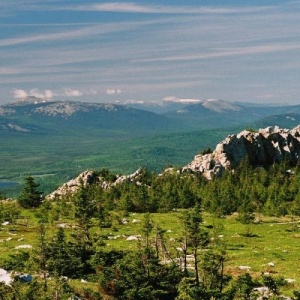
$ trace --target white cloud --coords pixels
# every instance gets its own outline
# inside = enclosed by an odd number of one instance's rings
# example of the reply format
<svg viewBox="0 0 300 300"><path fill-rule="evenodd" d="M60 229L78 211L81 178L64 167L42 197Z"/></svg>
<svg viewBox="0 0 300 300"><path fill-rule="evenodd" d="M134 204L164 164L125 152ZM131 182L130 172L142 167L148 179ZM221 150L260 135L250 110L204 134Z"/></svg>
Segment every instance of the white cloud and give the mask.
<svg viewBox="0 0 300 300"><path fill-rule="evenodd" d="M37 89L32 89L28 92L22 89L16 89L12 91L14 99L20 99L25 98L31 96L43 99L51 99L54 95L54 93L50 90L46 90L42 91L42 92Z"/></svg>
<svg viewBox="0 0 300 300"><path fill-rule="evenodd" d="M123 92L119 89L107 89L106 92L107 95L111 95L120 94Z"/></svg>
<svg viewBox="0 0 300 300"><path fill-rule="evenodd" d="M24 90L20 89L16 90L13 90L13 92L12 90L13 96L15 99L19 99L28 97L28 93Z"/></svg>
<svg viewBox="0 0 300 300"><path fill-rule="evenodd" d="M168 96L163 99L164 102L169 102L186 103L198 103L203 102L202 100L198 99L181 98L178 98L174 96Z"/></svg>
<svg viewBox="0 0 300 300"><path fill-rule="evenodd" d="M49 99L51 99L54 95L52 91L50 90L45 90L44 93L45 93L45 97Z"/></svg>
<svg viewBox="0 0 300 300"><path fill-rule="evenodd" d="M124 104L145 104L145 101L143 100L128 100L124 101Z"/></svg>
<svg viewBox="0 0 300 300"><path fill-rule="evenodd" d="M30 89L29 96L32 96L43 99L49 99L53 97L53 94L51 90L45 90L42 92L41 92L37 89L32 89L31 91Z"/></svg>
<svg viewBox="0 0 300 300"><path fill-rule="evenodd" d="M82 92L78 90L72 89L66 88L68 89L64 89L64 94L62 95L69 97L79 97L83 95L83 93Z"/></svg>

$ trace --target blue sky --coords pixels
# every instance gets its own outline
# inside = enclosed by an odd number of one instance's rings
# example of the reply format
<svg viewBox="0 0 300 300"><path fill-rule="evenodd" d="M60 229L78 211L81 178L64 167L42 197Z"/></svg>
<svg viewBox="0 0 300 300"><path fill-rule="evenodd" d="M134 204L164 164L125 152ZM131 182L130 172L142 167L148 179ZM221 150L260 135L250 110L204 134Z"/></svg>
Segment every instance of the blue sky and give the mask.
<svg viewBox="0 0 300 300"><path fill-rule="evenodd" d="M52 0L0 0L0 104L11 102L15 99L30 95L58 100L66 99L91 102L140 101L161 101L165 99L196 99L219 98L231 101L248 101L262 103L279 103L300 104L300 1L263 1L205 0L124 1Z"/></svg>

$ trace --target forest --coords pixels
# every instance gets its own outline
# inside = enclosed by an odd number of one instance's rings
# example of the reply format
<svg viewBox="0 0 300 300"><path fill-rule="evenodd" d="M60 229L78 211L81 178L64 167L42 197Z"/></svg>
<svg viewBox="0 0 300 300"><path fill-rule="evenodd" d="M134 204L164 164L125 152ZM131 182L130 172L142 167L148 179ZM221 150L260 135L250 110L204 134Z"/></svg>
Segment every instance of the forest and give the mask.
<svg viewBox="0 0 300 300"><path fill-rule="evenodd" d="M159 175L144 169L136 180L113 184L117 175L106 169L97 171L97 181L90 185L81 184L76 193L70 193L52 200L47 199L32 176L26 177L23 190L17 200L2 200L0 204L0 220L2 224L0 232L1 243L0 266L14 278L9 284L0 283L0 299L10 300L15 299L172 299L184 300L195 299L221 299L225 300L246 299L300 299L300 283L292 283L284 275L292 270L298 261L296 248L299 231L298 221L300 216L300 165L291 165L286 161L266 167L254 167L245 159L235 170L227 171L220 176L208 181L200 174L190 172L182 173L180 169L171 168ZM279 236L291 241L281 252L271 252L263 270L258 266L251 268L244 265L234 272L231 264L249 245L256 261L262 259L257 251L276 242L269 220L287 221ZM240 242L225 238L228 234L229 224L233 224L232 238L239 231ZM273 258L286 267L274 272ZM29 243L18 248L16 236ZM30 274L30 280L24 281L24 274Z"/></svg>

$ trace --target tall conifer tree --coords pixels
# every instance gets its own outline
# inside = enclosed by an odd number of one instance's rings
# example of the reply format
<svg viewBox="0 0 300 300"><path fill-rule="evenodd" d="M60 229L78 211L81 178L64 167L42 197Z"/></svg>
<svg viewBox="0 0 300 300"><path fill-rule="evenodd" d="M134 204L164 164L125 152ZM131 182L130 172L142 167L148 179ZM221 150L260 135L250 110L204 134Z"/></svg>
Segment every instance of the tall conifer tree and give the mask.
<svg viewBox="0 0 300 300"><path fill-rule="evenodd" d="M42 202L42 193L38 190L39 184L35 183L34 179L32 176L28 176L25 180L25 185L23 190L19 198L18 197L18 202L22 207L27 208L34 208L39 206Z"/></svg>

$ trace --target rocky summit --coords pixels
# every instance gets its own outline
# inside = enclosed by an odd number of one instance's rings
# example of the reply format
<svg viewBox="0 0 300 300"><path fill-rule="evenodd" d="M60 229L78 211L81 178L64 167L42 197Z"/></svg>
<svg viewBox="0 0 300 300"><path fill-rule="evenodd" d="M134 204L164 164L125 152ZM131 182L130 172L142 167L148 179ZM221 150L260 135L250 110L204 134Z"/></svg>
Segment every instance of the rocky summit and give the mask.
<svg viewBox="0 0 300 300"><path fill-rule="evenodd" d="M75 178L65 183L60 187L54 191L50 194L46 196L46 198L52 200L56 198L61 198L61 197L75 194L82 186L85 187L96 183L102 186L102 188L107 189L111 186L119 184L126 182L134 182L138 185L141 185L140 178L143 174L143 170L140 168L133 173L129 175L116 175L116 179L111 182L107 181L102 176L98 176L97 172L91 170L87 170L81 173Z"/></svg>
<svg viewBox="0 0 300 300"><path fill-rule="evenodd" d="M217 145L214 151L211 153L196 155L193 161L183 168L182 171L190 171L202 173L206 178L211 179L213 176L221 174L225 170L233 169L243 160L247 157L252 165L261 166L266 166L274 163L275 162L280 162L285 159L296 162L300 160L300 125L299 125L291 130L286 129L282 129L277 126L260 129L256 132L249 130L245 130L236 135L237 134L230 135Z"/></svg>

